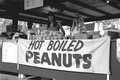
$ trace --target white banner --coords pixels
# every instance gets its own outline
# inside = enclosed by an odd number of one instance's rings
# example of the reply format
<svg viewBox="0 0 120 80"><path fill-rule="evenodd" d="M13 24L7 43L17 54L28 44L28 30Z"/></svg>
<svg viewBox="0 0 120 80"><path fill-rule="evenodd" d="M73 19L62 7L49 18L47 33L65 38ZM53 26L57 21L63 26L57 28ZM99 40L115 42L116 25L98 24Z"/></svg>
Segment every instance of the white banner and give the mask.
<svg viewBox="0 0 120 80"><path fill-rule="evenodd" d="M3 42L2 49L2 62L15 63L17 63L17 45L15 43L8 41L10 42Z"/></svg>
<svg viewBox="0 0 120 80"><path fill-rule="evenodd" d="M79 40L51 40L39 41L35 41L20 39L18 42L19 61L19 65L20 64L37 67L52 69L59 70L69 71L80 72L101 73L99 74L109 74L109 53L110 41L110 37L107 36L102 38L97 39Z"/></svg>
<svg viewBox="0 0 120 80"><path fill-rule="evenodd" d="M120 62L120 38L118 39L116 39L116 45L117 47L116 50L117 48L116 52L116 56L118 61Z"/></svg>

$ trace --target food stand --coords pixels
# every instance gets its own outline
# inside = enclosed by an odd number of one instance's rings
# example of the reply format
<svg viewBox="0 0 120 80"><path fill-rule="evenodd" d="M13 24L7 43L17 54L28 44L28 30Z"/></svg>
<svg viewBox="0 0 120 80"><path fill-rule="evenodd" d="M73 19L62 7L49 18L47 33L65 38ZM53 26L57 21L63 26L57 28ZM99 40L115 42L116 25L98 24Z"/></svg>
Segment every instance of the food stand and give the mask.
<svg viewBox="0 0 120 80"><path fill-rule="evenodd" d="M6 72L10 72L10 73L15 75L16 76L20 76L20 74L24 74L25 76L24 78L29 80L30 79L35 77L39 77L43 80L42 78L46 78L45 80L50 80L48 79L57 80L116 80L120 79L119 72L120 63L117 59L116 52L116 39L120 36L116 32L117 36L114 36L114 33L111 32L110 31L110 35L108 31L108 35L102 36L101 37L97 34L100 32L91 33L93 39L86 39L87 35L88 34L81 34L76 35L75 38L72 36L69 37L69 39L64 37L59 31L54 31L56 32L44 30L43 32L39 33L39 31L35 33L37 34L31 35L30 33L27 35L29 40L25 39L18 38L18 34L14 35L12 40L4 39L1 40L0 55L1 56L0 61L0 69L2 73ZM112 37L110 39L109 35L110 36ZM32 79L35 80L37 79Z"/></svg>
<svg viewBox="0 0 120 80"><path fill-rule="evenodd" d="M98 38L99 36L95 34L94 38L98 37L96 38L98 39L84 39L82 38L78 35L75 36L77 37L79 36L79 38L70 40L65 39L59 40L57 39L61 39L61 36L56 35L56 33L54 33L55 37L56 40L48 40L51 38L47 35L49 34L45 35L43 34L42 36L38 33L36 37L34 36L30 37L30 32L28 35L30 39L38 38L36 39L38 40L29 40L19 39L17 44L12 41L16 40L14 35L14 40L5 40L0 38L1 39L0 54L0 75L9 73L11 74L19 77L19 74L23 74L25 75L24 79L30 79L33 77L40 77L40 80L119 80L120 78L120 65L119 56L117 53L117 44L116 39L117 39L119 35L111 37L111 41L108 36L106 37ZM12 13L14 27L13 25L12 27L12 31L16 32L17 30L18 15L20 15L18 9L13 15ZM25 0L28 2L26 3L28 8L24 8L28 10L31 6L27 3L33 4L33 8L36 5L32 3L37 0ZM109 14L95 8L92 9L106 15ZM41 3L41 5L36 2L34 3L38 4L37 7L43 6ZM95 16L88 15L88 17L91 16L91 17L96 19ZM52 45L54 45L55 46L52 51L51 49ZM89 6L85 7L83 6L85 9L90 7ZM32 11L28 11L27 13L32 13ZM113 18L110 12L110 17ZM85 37L87 36L83 34L84 38ZM34 45L35 42L35 47L30 45ZM42 37L46 35L46 38ZM34 80L39 80L37 79L31 79ZM13 9L12 12L16 10ZM70 64L67 64L67 60L68 62ZM47 79L42 79L42 78L46 78ZM80 45L82 46L78 46L78 44ZM67 44L67 48L65 47ZM103 15L102 20L104 17ZM72 12L74 12L73 9ZM98 14L99 13L95 14L98 15ZM35 20L40 20L38 19L37 19ZM115 37L115 39L112 38ZM44 45L41 44L45 43L44 44ZM1 77L0 80L2 80ZM70 7L72 6L71 4ZM69 13L69 8L68 11ZM9 12L12 10L8 11ZM31 18L27 19L28 20ZM39 44L40 41L40 46ZM84 46L82 45L85 44ZM83 50L80 49L82 48Z"/></svg>

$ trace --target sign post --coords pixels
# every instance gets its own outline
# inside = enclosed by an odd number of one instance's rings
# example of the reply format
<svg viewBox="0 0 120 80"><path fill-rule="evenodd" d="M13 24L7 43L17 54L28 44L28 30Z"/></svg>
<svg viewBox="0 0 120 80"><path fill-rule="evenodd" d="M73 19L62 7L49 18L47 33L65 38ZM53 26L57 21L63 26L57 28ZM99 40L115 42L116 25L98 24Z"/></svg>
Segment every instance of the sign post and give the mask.
<svg viewBox="0 0 120 80"><path fill-rule="evenodd" d="M116 44L117 48L116 55L118 61L120 62L120 37L118 40L117 38Z"/></svg>

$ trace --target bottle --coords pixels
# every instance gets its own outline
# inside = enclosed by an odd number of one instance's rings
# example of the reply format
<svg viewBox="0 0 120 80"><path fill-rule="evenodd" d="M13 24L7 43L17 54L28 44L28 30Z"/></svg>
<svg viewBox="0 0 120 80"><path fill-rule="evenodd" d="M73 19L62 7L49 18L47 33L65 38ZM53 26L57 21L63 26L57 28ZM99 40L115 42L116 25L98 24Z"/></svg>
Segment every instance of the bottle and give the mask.
<svg viewBox="0 0 120 80"><path fill-rule="evenodd" d="M29 30L28 32L27 30L27 39L30 40L31 35Z"/></svg>

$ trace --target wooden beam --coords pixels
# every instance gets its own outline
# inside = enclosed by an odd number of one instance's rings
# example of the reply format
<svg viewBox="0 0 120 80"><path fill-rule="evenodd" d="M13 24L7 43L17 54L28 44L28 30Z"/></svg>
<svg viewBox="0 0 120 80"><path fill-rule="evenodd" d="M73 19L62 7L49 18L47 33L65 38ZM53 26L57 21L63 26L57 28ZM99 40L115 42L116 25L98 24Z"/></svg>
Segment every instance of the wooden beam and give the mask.
<svg viewBox="0 0 120 80"><path fill-rule="evenodd" d="M111 19L120 18L120 14L116 14L109 16L110 15L106 16L98 17L94 18L90 18L84 19L85 22L94 21L104 20Z"/></svg>
<svg viewBox="0 0 120 80"><path fill-rule="evenodd" d="M13 32L17 32L18 24L18 18L19 12L17 11L13 13L12 16L13 23L12 26L12 30Z"/></svg>
<svg viewBox="0 0 120 80"><path fill-rule="evenodd" d="M21 13L29 14L32 15L45 18L48 18L48 16L49 15L45 14L39 12L29 11L31 10L27 11L22 11ZM68 19L56 16L56 19L64 22L65 21L70 21L72 20Z"/></svg>

